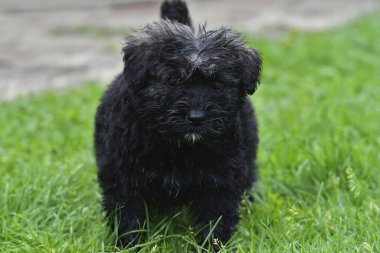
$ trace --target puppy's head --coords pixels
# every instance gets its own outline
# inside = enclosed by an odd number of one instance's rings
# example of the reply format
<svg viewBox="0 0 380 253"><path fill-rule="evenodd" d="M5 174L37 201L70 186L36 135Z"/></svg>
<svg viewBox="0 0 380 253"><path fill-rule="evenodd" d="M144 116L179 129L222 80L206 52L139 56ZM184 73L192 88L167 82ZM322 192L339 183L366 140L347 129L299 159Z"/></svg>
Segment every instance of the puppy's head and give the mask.
<svg viewBox="0 0 380 253"><path fill-rule="evenodd" d="M164 20L148 26L142 30L127 37L124 51L124 75L134 94L134 105L140 118L148 129L156 130L166 139L184 140L193 143L222 134L228 127L241 109L247 94L253 94L259 82L261 67L261 59L258 51L246 47L239 34L225 28L210 31L200 28L198 32L194 32L190 27L174 22Z"/></svg>

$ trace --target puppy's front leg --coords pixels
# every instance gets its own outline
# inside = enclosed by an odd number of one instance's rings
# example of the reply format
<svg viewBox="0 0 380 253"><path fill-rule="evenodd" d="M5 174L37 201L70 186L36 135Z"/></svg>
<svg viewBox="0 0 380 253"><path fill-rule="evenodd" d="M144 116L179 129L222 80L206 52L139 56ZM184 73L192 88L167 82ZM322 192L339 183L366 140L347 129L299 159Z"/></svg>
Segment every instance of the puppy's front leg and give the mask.
<svg viewBox="0 0 380 253"><path fill-rule="evenodd" d="M120 210L120 219L118 229L118 245L122 247L132 246L137 243L137 239L138 234L137 230L143 225L145 217L145 212L144 203L142 199L137 196L131 195L133 196L127 196L124 202L124 206Z"/></svg>
<svg viewBox="0 0 380 253"><path fill-rule="evenodd" d="M117 243L119 247L130 247L136 244L136 238L138 234L136 231L139 227L143 225L145 217L145 206L143 200L135 194L118 194L114 192L105 192L104 195L104 200L103 200L109 221L112 228L117 228L118 234L118 238ZM120 190L115 192L121 192Z"/></svg>
<svg viewBox="0 0 380 253"><path fill-rule="evenodd" d="M203 243L207 238L211 231L211 237L209 238L214 245L213 246L214 250L218 250L219 246L214 243L218 240L225 244L231 237L236 230L236 225L239 219L239 210L238 210L241 198L233 189L222 188L217 188L215 189L208 189L201 193L199 197L193 202L192 209L199 223L205 227L199 235L200 243ZM210 230L210 222L215 222L220 219L213 231Z"/></svg>

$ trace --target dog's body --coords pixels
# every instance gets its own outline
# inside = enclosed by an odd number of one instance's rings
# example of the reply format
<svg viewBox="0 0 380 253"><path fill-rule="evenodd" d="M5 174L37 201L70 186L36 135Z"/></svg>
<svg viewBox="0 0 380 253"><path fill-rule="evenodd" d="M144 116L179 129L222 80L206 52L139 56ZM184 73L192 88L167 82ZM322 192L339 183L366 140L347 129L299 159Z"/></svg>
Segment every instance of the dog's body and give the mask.
<svg viewBox="0 0 380 253"><path fill-rule="evenodd" d="M127 43L123 49L125 66L123 74L119 75L106 92L98 108L95 123L95 146L99 180L103 193L103 205L108 215L113 215L116 209L120 207L119 235L134 230L144 223L145 215L145 205L165 208L191 203L191 209L199 223L205 225L222 217L213 233L214 237L225 243L232 235L239 217L238 209L243 193L250 189L256 177L255 159L258 142L257 125L252 108L246 94L252 94L255 90L260 77L261 59L257 52L244 46L239 34L225 28L213 31L201 29L196 34L190 26L190 19L186 17L188 24L181 24L167 19L146 27L141 31L127 37ZM178 20L164 13L166 9L174 10L179 5L183 8L184 2L174 1L163 4L163 17ZM133 241L134 234L119 237L123 246ZM210 231L206 227L200 235L201 240L205 239Z"/></svg>

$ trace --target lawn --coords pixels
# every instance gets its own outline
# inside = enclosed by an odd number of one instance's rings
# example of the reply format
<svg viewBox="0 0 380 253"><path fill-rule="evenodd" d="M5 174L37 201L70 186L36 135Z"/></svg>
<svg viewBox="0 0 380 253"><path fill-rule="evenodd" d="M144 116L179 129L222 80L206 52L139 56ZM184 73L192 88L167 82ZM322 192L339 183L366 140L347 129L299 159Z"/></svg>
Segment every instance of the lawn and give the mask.
<svg viewBox="0 0 380 253"><path fill-rule="evenodd" d="M294 31L279 40L266 40L248 37L246 42L260 49L264 56L265 63L262 84L252 98L259 119L261 140L259 152L260 180L255 193L255 203L243 202L238 232L231 242L223 248L222 253L235 249L240 252L380 252L380 14L361 19L341 28L326 32L307 34ZM92 141L94 112L105 86L95 83L85 85L78 89L25 97L9 102L0 102L0 252L115 252L113 233L108 233L102 218L99 189L96 180L96 169L93 154ZM157 217L144 228L149 236L147 241L140 243L141 252L202 252L195 242L196 229L192 227L184 209L180 214L171 214L163 220Z"/></svg>

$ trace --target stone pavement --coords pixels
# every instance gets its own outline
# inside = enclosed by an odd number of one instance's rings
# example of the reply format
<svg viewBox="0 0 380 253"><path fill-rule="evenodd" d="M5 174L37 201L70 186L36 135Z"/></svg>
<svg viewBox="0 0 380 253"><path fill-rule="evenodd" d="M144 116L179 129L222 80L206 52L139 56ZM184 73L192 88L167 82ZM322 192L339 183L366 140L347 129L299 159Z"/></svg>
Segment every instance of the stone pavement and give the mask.
<svg viewBox="0 0 380 253"><path fill-rule="evenodd" d="M86 81L95 80L108 83L122 68L121 46L123 42L123 35L132 28L138 28L147 23L158 19L160 1L146 0L135 1L127 0L62 0L0 0L0 99L10 100L20 95L44 90L78 86ZM328 29L342 24L358 16L379 8L379 2L374 0L230 0L187 0L194 24L207 22L209 28L226 25L257 36L279 36L291 29L311 31Z"/></svg>

